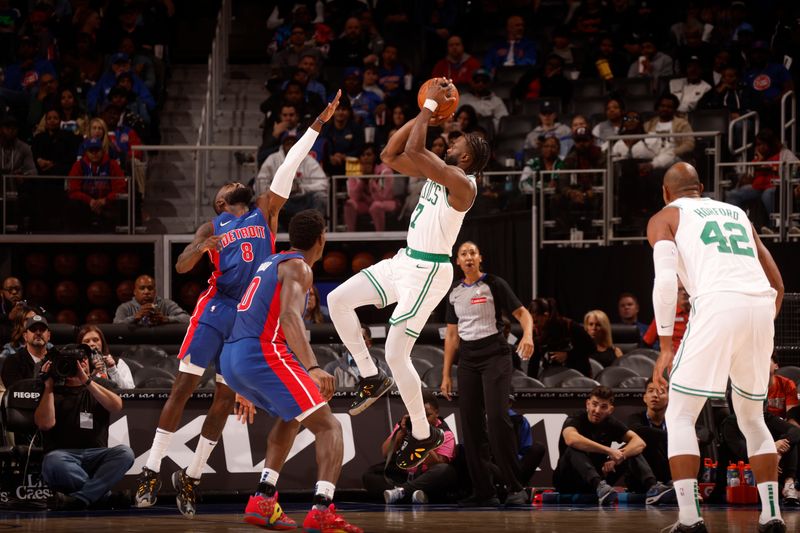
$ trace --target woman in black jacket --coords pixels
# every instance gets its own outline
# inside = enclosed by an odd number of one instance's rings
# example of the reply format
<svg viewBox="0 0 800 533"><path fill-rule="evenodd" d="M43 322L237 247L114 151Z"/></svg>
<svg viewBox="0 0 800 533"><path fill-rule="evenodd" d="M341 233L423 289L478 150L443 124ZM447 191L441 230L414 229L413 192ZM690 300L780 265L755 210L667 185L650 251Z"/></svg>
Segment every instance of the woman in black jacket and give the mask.
<svg viewBox="0 0 800 533"><path fill-rule="evenodd" d="M528 367L528 375L537 379L541 369L551 366L563 366L575 369L588 377L592 376L589 357L595 350L594 342L581 325L558 314L556 302L553 298L537 298L531 302L530 311L533 317L535 333L534 352Z"/></svg>

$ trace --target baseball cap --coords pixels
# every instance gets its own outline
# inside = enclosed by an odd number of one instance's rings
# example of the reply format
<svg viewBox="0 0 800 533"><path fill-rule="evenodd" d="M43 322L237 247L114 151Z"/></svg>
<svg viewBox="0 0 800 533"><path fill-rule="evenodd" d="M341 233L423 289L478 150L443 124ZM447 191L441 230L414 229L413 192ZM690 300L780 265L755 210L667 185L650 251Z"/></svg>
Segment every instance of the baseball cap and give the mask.
<svg viewBox="0 0 800 533"><path fill-rule="evenodd" d="M360 78L362 74L362 72L360 68L356 67L347 67L344 71L344 77L346 78L352 76L358 77Z"/></svg>
<svg viewBox="0 0 800 533"><path fill-rule="evenodd" d="M540 114L553 114L557 113L556 107L552 101L545 100L541 105L539 111Z"/></svg>
<svg viewBox="0 0 800 533"><path fill-rule="evenodd" d="M88 138L84 143L84 150L102 150L103 144L101 140L97 138Z"/></svg>
<svg viewBox="0 0 800 533"><path fill-rule="evenodd" d="M573 133L573 140L584 140L592 138L592 134L587 128L583 127L578 127Z"/></svg>
<svg viewBox="0 0 800 533"><path fill-rule="evenodd" d="M487 78L487 79L491 80L492 76L489 70L483 68L479 68L474 71L472 75L473 80L477 78L482 76Z"/></svg>
<svg viewBox="0 0 800 533"><path fill-rule="evenodd" d="M49 330L49 325L46 319L42 316L37 314L27 319L25 323L25 329L26 331L30 329L34 326L38 324L44 325Z"/></svg>
<svg viewBox="0 0 800 533"><path fill-rule="evenodd" d="M130 58L127 53L119 52L114 54L113 54L111 58L111 62L112 64L128 62L130 61Z"/></svg>

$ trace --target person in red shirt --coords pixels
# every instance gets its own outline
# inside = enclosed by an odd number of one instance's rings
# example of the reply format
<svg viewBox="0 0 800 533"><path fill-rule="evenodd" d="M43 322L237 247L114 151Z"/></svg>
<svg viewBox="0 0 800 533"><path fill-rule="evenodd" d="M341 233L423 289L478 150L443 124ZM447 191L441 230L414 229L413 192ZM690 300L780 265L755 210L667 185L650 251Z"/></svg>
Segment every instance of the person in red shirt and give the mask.
<svg viewBox="0 0 800 533"><path fill-rule="evenodd" d="M689 296L681 281L678 279L678 297L674 327L672 339L674 353L677 353L680 344L688 325L691 308L691 304L689 300ZM656 350L659 350L659 344L655 320L655 318L650 324L643 338L644 344Z"/></svg>
<svg viewBox="0 0 800 533"><path fill-rule="evenodd" d="M770 377L770 382L766 408L769 413L787 420L787 413L793 408L800 404L798 397L797 387L794 381L784 376L777 375L776 372L779 367L773 355Z"/></svg>
<svg viewBox="0 0 800 533"><path fill-rule="evenodd" d="M454 35L447 40L447 55L442 59L436 63L432 71L431 77L443 77L451 79L454 84L470 84L473 74L481 65L479 60L465 52L463 42L460 36Z"/></svg>
<svg viewBox="0 0 800 533"><path fill-rule="evenodd" d="M71 202L74 219L80 228L86 230L85 226L105 226L116 217L117 213L113 205L113 201L127 190L127 184L125 179L110 179L124 177L124 172L118 163L109 157L108 150L104 148L101 139L91 138L84 142L84 155L73 164L68 176L80 177L79 176L89 177L93 179L68 179L68 197ZM109 179L94 179L104 177Z"/></svg>

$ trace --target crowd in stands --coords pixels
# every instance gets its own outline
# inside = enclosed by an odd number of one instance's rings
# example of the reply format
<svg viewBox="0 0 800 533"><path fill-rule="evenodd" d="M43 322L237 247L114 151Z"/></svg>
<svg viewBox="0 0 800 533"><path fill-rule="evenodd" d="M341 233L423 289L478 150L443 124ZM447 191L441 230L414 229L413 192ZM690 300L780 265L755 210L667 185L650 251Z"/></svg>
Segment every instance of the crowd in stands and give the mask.
<svg viewBox="0 0 800 533"><path fill-rule="evenodd" d="M573 230L594 236L603 203L601 174L539 174L544 171L605 168L608 151L615 162L623 227L638 226L660 205L660 178L670 165L681 160L704 165L710 140L688 136L609 141L610 136L625 134L685 134L700 130L727 132L727 122L751 110L759 113L762 132L773 143L755 151L754 160L795 161L794 155L777 141L781 95L794 88L796 45L792 39L796 6L789 2L772 2L774 9L763 10L741 1L718 0L657 3L638 0L516 3L513 8L487 2L467 3L451 0L426 4L397 1L377 2L374 8L360 2L279 2L266 24L270 33L269 97L262 105L264 134L258 156L260 186L274 174L275 162L269 156L284 149L282 140L300 134L338 87L344 92L342 110L323 132L310 155L320 166L307 165L297 191L324 193L320 178L338 175L368 175L369 184L333 183L334 191L347 196L330 207L345 213L338 218L346 229L383 230L395 217L407 223L409 213L401 207L416 199L414 185L404 178L389 183L386 172L361 159L364 144L373 142L376 159L392 132L415 114L417 86L430 77L450 77L460 90L460 104L452 120L428 132L429 146L442 139L446 146L462 133L477 132L493 142L494 155L488 171L523 171L517 182L502 175L483 178L475 211L487 213L531 204L530 193L543 184L550 194L546 217L556 221L553 235L563 237ZM724 197L749 209L766 234L773 230L775 167L760 167L737 176L737 186ZM753 204L760 199L765 209Z"/></svg>
<svg viewBox="0 0 800 533"><path fill-rule="evenodd" d="M164 85L168 64L168 29L174 9L172 0L149 0L133 2L3 2L0 8L0 50L0 174L18 176L7 181L7 188L18 193L17 207L8 207L9 222L16 222L21 232L113 232L116 225L125 224L126 208L116 201L129 192L128 178L133 175L132 158L143 159L142 153L132 153L131 146L159 142L158 111L164 99ZM27 176L69 176L73 179L31 179Z"/></svg>

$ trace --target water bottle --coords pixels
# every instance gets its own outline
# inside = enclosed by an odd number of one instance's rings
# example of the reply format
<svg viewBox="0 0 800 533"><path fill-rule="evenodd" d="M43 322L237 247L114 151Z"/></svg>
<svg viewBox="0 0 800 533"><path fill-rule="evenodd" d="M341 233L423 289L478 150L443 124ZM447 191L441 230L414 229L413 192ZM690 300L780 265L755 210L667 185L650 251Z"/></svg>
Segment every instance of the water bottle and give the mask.
<svg viewBox="0 0 800 533"><path fill-rule="evenodd" d="M744 484L751 486L756 486L754 475L750 465L746 464L744 467L744 475L743 473L744 480Z"/></svg>
<svg viewBox="0 0 800 533"><path fill-rule="evenodd" d="M709 458L704 458L703 471L702 469L701 481L704 483L710 483L712 480L712 460Z"/></svg>
<svg viewBox="0 0 800 533"><path fill-rule="evenodd" d="M739 470L736 464L729 464L727 471L727 487L737 487L740 485Z"/></svg>

